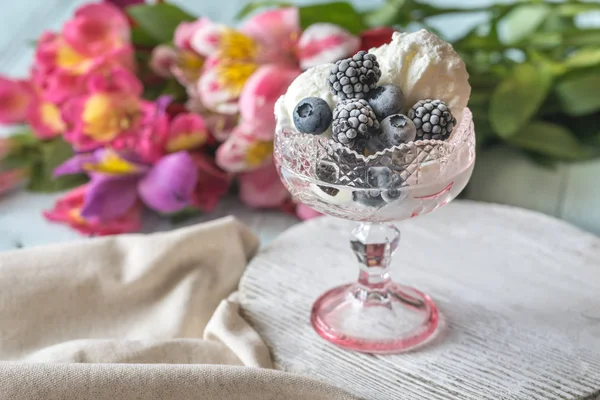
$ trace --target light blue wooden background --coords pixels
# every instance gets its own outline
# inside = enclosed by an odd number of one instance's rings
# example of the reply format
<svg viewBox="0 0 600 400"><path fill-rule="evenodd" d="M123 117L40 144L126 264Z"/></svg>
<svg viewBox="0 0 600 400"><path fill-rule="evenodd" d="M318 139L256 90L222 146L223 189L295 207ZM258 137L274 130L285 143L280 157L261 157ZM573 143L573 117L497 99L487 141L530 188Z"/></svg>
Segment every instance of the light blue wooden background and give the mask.
<svg viewBox="0 0 600 400"><path fill-rule="evenodd" d="M479 200L505 203L541 211L567 220L596 233L600 233L600 161L559 165L556 170L550 170L534 165L516 151L500 148L479 155L476 169L469 188L468 197ZM3 1L0 10L0 74L12 76L24 76L32 60L33 50L31 43L46 29L58 29L80 4L87 0L22 0L18 1ZM54 235L54 230L46 227L38 212L50 207L56 196L20 194L0 202L0 243L3 233L19 231L20 240L34 238L32 245L52 241L47 235ZM233 16L245 4L246 0L224 0L218 1L196 0L172 0L193 13L228 23L233 23ZM458 34L480 18L476 15L436 21L437 27L450 35ZM357 7L364 8L380 4L381 0L355 0ZM453 1L465 7L492 3L484 0ZM313 3L317 1L303 0L296 3ZM58 234L71 237L65 230ZM438 0L434 3L449 3L443 0Z"/></svg>

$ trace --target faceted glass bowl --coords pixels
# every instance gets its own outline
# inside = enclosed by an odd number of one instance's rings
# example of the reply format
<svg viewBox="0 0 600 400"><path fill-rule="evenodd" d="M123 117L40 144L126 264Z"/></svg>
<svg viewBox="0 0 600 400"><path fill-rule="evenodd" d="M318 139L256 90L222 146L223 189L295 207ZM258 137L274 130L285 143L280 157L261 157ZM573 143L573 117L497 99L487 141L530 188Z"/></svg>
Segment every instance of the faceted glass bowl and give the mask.
<svg viewBox="0 0 600 400"><path fill-rule="evenodd" d="M322 213L341 218L360 222L352 233L351 246L357 257L360 269L358 282L334 288L321 296L313 307L311 318L313 326L321 336L345 348L368 352L387 353L403 351L421 344L432 336L438 325L437 309L431 299L419 291L392 282L389 276L389 265L400 238L399 230L389 222L415 217L432 211L448 203L462 191L470 178L475 163L475 135L471 112L465 108L460 123L447 141L425 140L412 142L381 151L367 157L331 141L324 135L318 136L299 133L288 121L279 120L275 140L274 158L282 181L295 199Z"/></svg>

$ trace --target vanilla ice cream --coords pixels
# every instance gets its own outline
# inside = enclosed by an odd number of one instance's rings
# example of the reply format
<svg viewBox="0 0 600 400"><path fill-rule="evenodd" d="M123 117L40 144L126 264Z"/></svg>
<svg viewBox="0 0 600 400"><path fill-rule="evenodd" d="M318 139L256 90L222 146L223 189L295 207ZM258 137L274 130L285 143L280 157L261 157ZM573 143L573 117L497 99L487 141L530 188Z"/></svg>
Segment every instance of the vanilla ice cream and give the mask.
<svg viewBox="0 0 600 400"><path fill-rule="evenodd" d="M382 75L378 85L395 84L401 88L405 97L405 108L409 108L420 100L427 99L439 99L446 103L460 126L463 110L467 104L471 90L468 80L468 75L465 64L450 44L425 29L412 33L394 33L392 42L368 51L377 57ZM292 114L297 103L304 98L314 96L324 99L333 109L338 99L329 92L328 78L332 64L325 64L307 70L295 79L284 96L276 103L275 110L278 124L286 124L292 121ZM324 134L331 135L330 129Z"/></svg>

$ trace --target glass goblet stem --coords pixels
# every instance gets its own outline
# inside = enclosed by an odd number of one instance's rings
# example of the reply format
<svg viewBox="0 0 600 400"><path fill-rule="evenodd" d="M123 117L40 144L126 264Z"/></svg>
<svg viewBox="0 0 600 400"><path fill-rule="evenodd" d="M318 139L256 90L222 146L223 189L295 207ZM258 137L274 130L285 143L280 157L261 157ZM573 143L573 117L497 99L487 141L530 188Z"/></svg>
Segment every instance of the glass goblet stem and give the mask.
<svg viewBox="0 0 600 400"><path fill-rule="evenodd" d="M358 283L367 291L379 291L387 286L391 281L389 270L391 259L398 246L400 238L400 232L392 223L380 223L362 222L352 231L351 246L359 262L360 269Z"/></svg>

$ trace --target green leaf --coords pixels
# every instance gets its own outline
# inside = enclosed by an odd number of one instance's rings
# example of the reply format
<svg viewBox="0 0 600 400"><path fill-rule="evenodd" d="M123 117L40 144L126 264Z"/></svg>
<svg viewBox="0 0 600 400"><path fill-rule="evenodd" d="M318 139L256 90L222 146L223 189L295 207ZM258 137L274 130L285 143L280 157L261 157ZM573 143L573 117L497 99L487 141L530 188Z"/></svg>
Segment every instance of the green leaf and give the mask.
<svg viewBox="0 0 600 400"><path fill-rule="evenodd" d="M596 3L579 3L577 4L561 4L557 6L557 11L560 15L567 16L571 17L581 13L600 10L600 4Z"/></svg>
<svg viewBox="0 0 600 400"><path fill-rule="evenodd" d="M505 34L504 43L514 44L520 42L532 33L536 31L546 18L551 10L550 6L546 4L522 4L512 9L504 18L502 22Z"/></svg>
<svg viewBox="0 0 600 400"><path fill-rule="evenodd" d="M567 68L585 68L593 66L600 64L600 48L583 48L570 54L567 58L564 63Z"/></svg>
<svg viewBox="0 0 600 400"><path fill-rule="evenodd" d="M158 41L147 32L138 26L131 28L131 40L133 45L137 47L154 47L161 43Z"/></svg>
<svg viewBox="0 0 600 400"><path fill-rule="evenodd" d="M516 135L508 140L508 143L526 150L555 158L569 160L577 160L589 158L593 154L591 150L581 145L571 131L561 125L540 121L536 121L527 125Z"/></svg>
<svg viewBox="0 0 600 400"><path fill-rule="evenodd" d="M600 29L575 29L569 32L565 32L563 35L564 36L563 43L564 45L575 46L597 46L600 41Z"/></svg>
<svg viewBox="0 0 600 400"><path fill-rule="evenodd" d="M543 102L549 92L552 81L552 74L549 68L543 64L537 66L526 63L515 66L511 75L499 84L494 91L491 98L489 113L490 121L493 128L500 137L508 138L514 135L521 127L527 123Z"/></svg>
<svg viewBox="0 0 600 400"><path fill-rule="evenodd" d="M181 22L190 21L194 21L196 18L173 4L165 3L158 3L156 4L147 4L131 6L126 9L128 14L143 31L160 43L167 43L172 41L174 35L174 31Z"/></svg>
<svg viewBox="0 0 600 400"><path fill-rule="evenodd" d="M257 10L261 8L268 7L290 7L294 5L291 2L273 1L266 0L266 1L251 2L247 4L236 14L235 19L240 20Z"/></svg>
<svg viewBox="0 0 600 400"><path fill-rule="evenodd" d="M72 147L61 138L57 138L49 141L40 142L39 147L39 157L31 167L30 174L30 181L28 187L29 190L39 192L53 192L68 189L79 185L86 182L87 178L83 175L73 175L55 178L52 175L54 169L73 155Z"/></svg>
<svg viewBox="0 0 600 400"><path fill-rule="evenodd" d="M344 28L354 34L358 34L362 31L368 28L365 24L360 13L358 13L348 2L332 2L334 3L321 4L299 7L300 23L302 28L304 29L313 24L319 22L326 22L335 24Z"/></svg>
<svg viewBox="0 0 600 400"><path fill-rule="evenodd" d="M199 209L191 206L189 206L177 212L165 215L169 217L171 224L178 224L186 222L191 219L201 214L203 212Z"/></svg>
<svg viewBox="0 0 600 400"><path fill-rule="evenodd" d="M568 78L561 81L556 85L556 92L564 109L568 114L577 116L584 115L600 110L600 73L593 71L584 75L580 74L569 76Z"/></svg>
<svg viewBox="0 0 600 400"><path fill-rule="evenodd" d="M404 8L408 0L387 0L386 3L378 7L363 14L364 19L367 24L372 27L389 26L403 22L400 20L403 15L409 17Z"/></svg>

